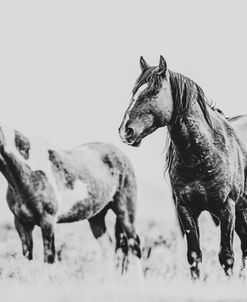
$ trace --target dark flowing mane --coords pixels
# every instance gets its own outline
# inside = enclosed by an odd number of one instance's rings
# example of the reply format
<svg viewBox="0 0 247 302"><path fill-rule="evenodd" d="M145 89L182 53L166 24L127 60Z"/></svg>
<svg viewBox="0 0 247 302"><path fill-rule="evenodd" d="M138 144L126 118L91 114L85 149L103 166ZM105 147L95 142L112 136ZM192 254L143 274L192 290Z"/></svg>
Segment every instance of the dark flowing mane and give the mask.
<svg viewBox="0 0 247 302"><path fill-rule="evenodd" d="M201 108L202 112L207 123L212 127L212 124L209 113L208 108L209 107L214 110L214 108L210 102L207 99L201 87L193 81L186 77L181 74L169 71L171 88L174 105L174 109L172 118L170 124L173 125L177 122L178 118L182 116L184 112L186 112L190 106L192 100L196 100Z"/></svg>
<svg viewBox="0 0 247 302"><path fill-rule="evenodd" d="M174 105L174 109L172 118L170 124L173 127L183 115L189 108L193 100L196 100L200 107L202 111L204 117L208 125L213 129L212 121L210 117L209 108L216 111L224 117L223 112L219 109L215 108L212 104L212 102L209 102L200 86L190 79L186 77L181 74L169 71L172 96ZM166 164L165 171L169 171L173 160L174 150L172 142L170 139L169 135L167 135L167 140L166 147L167 145L166 160Z"/></svg>

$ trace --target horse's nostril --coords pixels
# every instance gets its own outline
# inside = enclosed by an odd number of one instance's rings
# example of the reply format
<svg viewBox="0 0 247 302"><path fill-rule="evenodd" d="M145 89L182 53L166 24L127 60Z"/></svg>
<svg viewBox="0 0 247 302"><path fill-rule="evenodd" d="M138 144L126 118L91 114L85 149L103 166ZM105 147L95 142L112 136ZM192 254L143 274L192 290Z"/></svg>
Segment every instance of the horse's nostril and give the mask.
<svg viewBox="0 0 247 302"><path fill-rule="evenodd" d="M127 138L131 138L134 134L134 132L133 128L128 127L125 132L125 137Z"/></svg>

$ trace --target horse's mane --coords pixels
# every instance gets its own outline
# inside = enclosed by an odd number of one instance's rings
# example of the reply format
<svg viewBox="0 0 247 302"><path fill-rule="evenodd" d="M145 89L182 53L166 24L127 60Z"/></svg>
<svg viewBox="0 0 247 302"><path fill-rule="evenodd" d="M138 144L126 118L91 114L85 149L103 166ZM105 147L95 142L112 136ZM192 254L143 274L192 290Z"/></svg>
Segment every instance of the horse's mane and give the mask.
<svg viewBox="0 0 247 302"><path fill-rule="evenodd" d="M172 117L170 123L171 126L173 126L177 123L179 118L188 110L190 106L192 101L197 101L202 111L204 117L208 125L213 129L213 125L210 117L209 108L217 112L224 117L225 117L222 111L214 106L206 97L201 87L196 83L190 79L186 77L181 74L169 71L172 96L174 104L174 109ZM166 150L166 164L165 171L169 171L173 160L174 152L174 147L169 135L167 135Z"/></svg>
<svg viewBox="0 0 247 302"><path fill-rule="evenodd" d="M178 118L182 116L189 108L192 100L196 100L200 107L207 123L212 127L212 123L210 117L209 110L208 112L208 107L214 110L214 108L211 102L209 102L200 86L190 79L186 77L181 74L170 71L169 70L172 96L174 104L174 109L172 118L170 124L173 125L177 122Z"/></svg>

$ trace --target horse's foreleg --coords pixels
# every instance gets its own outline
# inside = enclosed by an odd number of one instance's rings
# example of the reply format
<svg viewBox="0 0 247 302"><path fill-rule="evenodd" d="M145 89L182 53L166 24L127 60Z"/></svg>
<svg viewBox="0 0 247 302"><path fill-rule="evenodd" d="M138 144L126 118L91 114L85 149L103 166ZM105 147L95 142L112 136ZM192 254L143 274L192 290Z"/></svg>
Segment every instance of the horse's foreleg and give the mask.
<svg viewBox="0 0 247 302"><path fill-rule="evenodd" d="M224 208L220 209L218 215L218 217L220 221L221 229L221 239L219 255L219 259L220 263L224 270L226 274L226 275L230 276L232 274L234 262L233 245L233 240L235 221L235 204L233 200L229 198L228 198Z"/></svg>
<svg viewBox="0 0 247 302"><path fill-rule="evenodd" d="M44 250L44 262L49 263L54 263L55 259L55 241L54 230L55 220L53 216L48 214L43 216L40 223L40 225L42 234Z"/></svg>
<svg viewBox="0 0 247 302"><path fill-rule="evenodd" d="M28 260L32 260L33 256L32 250L33 252L33 246L32 233L34 226L33 224L29 224L21 222L16 216L14 220L14 221L16 229L18 233L22 243L22 248L23 254Z"/></svg>
<svg viewBox="0 0 247 302"><path fill-rule="evenodd" d="M236 215L235 230L239 237L241 242L242 258L242 262L241 275L245 276L244 275L243 273L247 273L246 271L247 267L247 209L246 209L242 211L236 211Z"/></svg>
<svg viewBox="0 0 247 302"><path fill-rule="evenodd" d="M196 279L200 277L200 273L199 266L202 261L202 255L200 247L199 238L198 217L198 215L193 215L191 211L185 206L178 203L177 208L178 214L184 228L187 239L187 255L188 261L190 265L191 275L193 279Z"/></svg>

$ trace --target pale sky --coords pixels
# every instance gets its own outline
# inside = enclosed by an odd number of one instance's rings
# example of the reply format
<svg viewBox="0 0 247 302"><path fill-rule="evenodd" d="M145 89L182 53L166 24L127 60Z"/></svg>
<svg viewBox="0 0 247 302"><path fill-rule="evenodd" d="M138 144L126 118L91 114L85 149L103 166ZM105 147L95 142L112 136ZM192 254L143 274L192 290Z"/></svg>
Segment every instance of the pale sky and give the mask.
<svg viewBox="0 0 247 302"><path fill-rule="evenodd" d="M151 208L164 203L163 211L168 211L166 206L170 203L167 185L163 178L164 156L162 152L165 146L164 130L160 130L145 139L140 148L135 149L121 143L117 131L130 99L134 83L140 72L139 61L140 54L152 65L158 65L160 53L166 58L168 67L189 77L202 86L207 95L229 116L247 113L246 83L247 77L247 22L245 1L106 1L25 1L0 1L0 98L1 102L0 121L29 135L40 136L63 148L69 148L79 144L91 141L106 141L114 143L130 157L136 169L139 183L139 204L140 212L147 204Z"/></svg>

